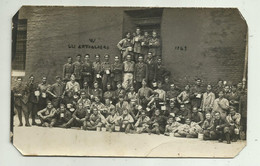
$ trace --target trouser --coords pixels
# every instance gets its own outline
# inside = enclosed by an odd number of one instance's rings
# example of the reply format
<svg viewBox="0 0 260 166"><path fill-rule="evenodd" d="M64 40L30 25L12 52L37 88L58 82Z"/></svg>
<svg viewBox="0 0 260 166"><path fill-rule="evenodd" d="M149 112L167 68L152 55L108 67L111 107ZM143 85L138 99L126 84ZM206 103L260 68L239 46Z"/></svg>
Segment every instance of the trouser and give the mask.
<svg viewBox="0 0 260 166"><path fill-rule="evenodd" d="M128 89L132 86L133 86L133 73L124 73L123 78L123 80L122 87L127 90Z"/></svg>
<svg viewBox="0 0 260 166"><path fill-rule="evenodd" d="M135 91L138 92L138 91L142 86L142 82L136 82L135 85Z"/></svg>
<svg viewBox="0 0 260 166"><path fill-rule="evenodd" d="M76 120L75 118L71 118L68 122L69 123L64 124L67 125L64 127L83 127L84 130L88 129L87 128L87 122L85 121Z"/></svg>
<svg viewBox="0 0 260 166"><path fill-rule="evenodd" d="M57 122L56 118L48 118L42 119L44 118L39 117L40 120L42 125L44 126L42 127L53 127L56 123Z"/></svg>
<svg viewBox="0 0 260 166"><path fill-rule="evenodd" d="M61 98L59 97L57 98L53 98L52 101L53 107L57 109L58 108L59 108L61 100Z"/></svg>
<svg viewBox="0 0 260 166"><path fill-rule="evenodd" d="M118 82L122 82L122 80L116 80L118 81L113 80L112 83L112 87L114 91L115 89L116 91L117 87Z"/></svg>
<svg viewBox="0 0 260 166"><path fill-rule="evenodd" d="M44 98L40 97L39 100L37 109L40 110L44 109L45 107L46 109L47 103L47 98Z"/></svg>
<svg viewBox="0 0 260 166"><path fill-rule="evenodd" d="M113 131L114 133L115 129L115 124L107 124L106 126L106 130L112 132Z"/></svg>
<svg viewBox="0 0 260 166"><path fill-rule="evenodd" d="M35 117L38 111L38 103L36 103L28 102L28 106L29 114L31 114L32 122L32 124L35 124Z"/></svg>
<svg viewBox="0 0 260 166"><path fill-rule="evenodd" d="M109 74L110 75L106 74L103 74L102 81L103 91L105 91L107 86L107 84L111 84L111 75Z"/></svg>
<svg viewBox="0 0 260 166"><path fill-rule="evenodd" d="M29 125L29 115L28 108L27 104L21 103L21 106L15 106L16 109L18 114L18 118L21 126L23 124L22 119L22 113L23 111L26 125Z"/></svg>
<svg viewBox="0 0 260 166"><path fill-rule="evenodd" d="M121 126L120 131L122 132L129 133L130 131L131 125L133 124L129 123L123 123Z"/></svg>
<svg viewBox="0 0 260 166"><path fill-rule="evenodd" d="M95 123L91 122L86 122L86 128L89 130L95 130L98 128L96 127L101 127L102 125L102 123L100 122L97 123L93 122Z"/></svg>

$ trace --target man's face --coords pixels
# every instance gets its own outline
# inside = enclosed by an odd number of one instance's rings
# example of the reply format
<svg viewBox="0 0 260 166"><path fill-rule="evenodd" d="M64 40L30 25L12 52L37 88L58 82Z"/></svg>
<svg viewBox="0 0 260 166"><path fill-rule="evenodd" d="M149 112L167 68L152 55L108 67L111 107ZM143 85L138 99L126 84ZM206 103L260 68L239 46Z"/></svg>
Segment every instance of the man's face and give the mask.
<svg viewBox="0 0 260 166"><path fill-rule="evenodd" d="M95 56L97 57L95 58L98 63L100 61L100 57L99 56Z"/></svg>
<svg viewBox="0 0 260 166"><path fill-rule="evenodd" d="M242 83L238 83L237 86L238 89L242 89L242 85L243 87Z"/></svg>
<svg viewBox="0 0 260 166"><path fill-rule="evenodd" d="M74 81L75 81L75 76L73 75L71 75L71 80Z"/></svg>
<svg viewBox="0 0 260 166"><path fill-rule="evenodd" d="M162 60L159 58L157 61L158 64L161 64Z"/></svg>
<svg viewBox="0 0 260 166"><path fill-rule="evenodd" d="M83 107L84 106L80 103L78 106L79 109L82 109Z"/></svg>
<svg viewBox="0 0 260 166"><path fill-rule="evenodd" d="M175 85L173 84L172 83L170 87L172 91L173 90L175 89Z"/></svg>
<svg viewBox="0 0 260 166"><path fill-rule="evenodd" d="M127 59L126 57L127 61L131 61L131 56L129 55L127 55Z"/></svg>
<svg viewBox="0 0 260 166"><path fill-rule="evenodd" d="M56 81L57 83L61 83L61 78L57 78Z"/></svg>
<svg viewBox="0 0 260 166"><path fill-rule="evenodd" d="M211 118L211 116L208 112L205 116L207 120L210 120Z"/></svg>
<svg viewBox="0 0 260 166"><path fill-rule="evenodd" d="M68 58L68 63L72 63L72 58Z"/></svg>
<svg viewBox="0 0 260 166"><path fill-rule="evenodd" d="M65 108L64 105L61 105L60 107L60 111L63 112L65 112Z"/></svg>
<svg viewBox="0 0 260 166"><path fill-rule="evenodd" d="M149 52L147 56L149 60L150 59L152 58L152 54L150 53Z"/></svg>
<svg viewBox="0 0 260 166"><path fill-rule="evenodd" d="M162 88L162 83L158 83L158 88Z"/></svg>
<svg viewBox="0 0 260 166"><path fill-rule="evenodd" d="M34 77L32 76L28 79L32 82L34 81Z"/></svg>
<svg viewBox="0 0 260 166"><path fill-rule="evenodd" d="M48 109L52 108L52 104L50 103L48 103L47 106L47 108L50 108Z"/></svg>
<svg viewBox="0 0 260 166"><path fill-rule="evenodd" d="M80 61L82 59L80 58L82 57L78 56L76 57L77 61Z"/></svg>
<svg viewBox="0 0 260 166"><path fill-rule="evenodd" d="M157 37L157 33L155 32L153 32L152 35L154 38Z"/></svg>
<svg viewBox="0 0 260 166"><path fill-rule="evenodd" d="M139 35L140 33L140 29L136 29L136 34Z"/></svg>
<svg viewBox="0 0 260 166"><path fill-rule="evenodd" d="M46 83L47 82L47 78L45 77L42 78L42 83Z"/></svg>
<svg viewBox="0 0 260 166"><path fill-rule="evenodd" d="M17 83L20 85L22 82L23 81L19 78L18 80L17 78Z"/></svg>
<svg viewBox="0 0 260 166"><path fill-rule="evenodd" d="M132 85L130 88L131 93L132 92L134 91L134 87Z"/></svg>
<svg viewBox="0 0 260 166"><path fill-rule="evenodd" d="M223 84L223 81L218 81L218 85L220 88Z"/></svg>
<svg viewBox="0 0 260 166"><path fill-rule="evenodd" d="M86 98L86 94L85 93L81 93L81 96L84 100Z"/></svg>
<svg viewBox="0 0 260 166"><path fill-rule="evenodd" d="M169 118L168 122L169 120L169 123L173 123L173 118Z"/></svg>
<svg viewBox="0 0 260 166"><path fill-rule="evenodd" d="M189 90L189 85L186 85L185 88L185 90Z"/></svg>
<svg viewBox="0 0 260 166"><path fill-rule="evenodd" d="M87 54L85 57L85 61L89 61L90 58Z"/></svg>
<svg viewBox="0 0 260 166"><path fill-rule="evenodd" d="M215 116L216 119L220 119L220 114L218 113L216 113Z"/></svg>
<svg viewBox="0 0 260 166"><path fill-rule="evenodd" d="M97 115L98 113L97 109L94 109L93 112L94 115Z"/></svg>
<svg viewBox="0 0 260 166"><path fill-rule="evenodd" d="M166 76L164 80L166 84L167 83L169 82L169 78L167 77Z"/></svg>
<svg viewBox="0 0 260 166"><path fill-rule="evenodd" d="M229 86L225 86L224 91L227 92L229 91Z"/></svg>
<svg viewBox="0 0 260 166"><path fill-rule="evenodd" d="M207 91L211 91L212 88L211 85L208 85L207 87Z"/></svg>
<svg viewBox="0 0 260 166"><path fill-rule="evenodd" d="M232 92L236 92L236 87L234 86L232 86L232 90L231 88Z"/></svg>
<svg viewBox="0 0 260 166"><path fill-rule="evenodd" d="M175 105L174 102L171 102L170 105L171 108L174 108Z"/></svg>
<svg viewBox="0 0 260 166"><path fill-rule="evenodd" d="M124 100L121 96L119 99L120 102L123 102Z"/></svg>
<svg viewBox="0 0 260 166"><path fill-rule="evenodd" d="M147 82L146 84L146 81L143 80L142 83L143 86L146 86Z"/></svg>
<svg viewBox="0 0 260 166"><path fill-rule="evenodd" d="M107 85L107 90L111 90L111 85Z"/></svg>
<svg viewBox="0 0 260 166"><path fill-rule="evenodd" d="M105 58L104 58L107 63L109 60L109 56L105 56Z"/></svg>
<svg viewBox="0 0 260 166"><path fill-rule="evenodd" d="M97 90L98 87L98 83L95 83L94 85L94 89L95 87Z"/></svg>
<svg viewBox="0 0 260 166"><path fill-rule="evenodd" d="M125 108L123 111L124 116L125 115L129 114L128 113L128 112Z"/></svg>
<svg viewBox="0 0 260 166"><path fill-rule="evenodd" d="M201 84L201 80L197 80L196 83L199 87Z"/></svg>
<svg viewBox="0 0 260 166"><path fill-rule="evenodd" d="M222 98L224 94L222 93L224 92L219 92L219 97Z"/></svg>
<svg viewBox="0 0 260 166"><path fill-rule="evenodd" d="M119 58L117 57L115 57L115 62L119 62Z"/></svg>
<svg viewBox="0 0 260 166"><path fill-rule="evenodd" d="M121 84L117 84L117 88L119 89L123 86Z"/></svg>
<svg viewBox="0 0 260 166"><path fill-rule="evenodd" d="M156 110L155 113L156 116L160 115L160 111L158 110Z"/></svg>
<svg viewBox="0 0 260 166"><path fill-rule="evenodd" d="M193 109L193 113L196 113L194 114L198 113L198 111L197 107L194 107Z"/></svg>
<svg viewBox="0 0 260 166"><path fill-rule="evenodd" d="M82 85L86 88L88 87L88 83L86 82Z"/></svg>
<svg viewBox="0 0 260 166"><path fill-rule="evenodd" d="M139 62L143 62L143 57L141 55L138 59Z"/></svg>
<svg viewBox="0 0 260 166"><path fill-rule="evenodd" d="M148 32L144 32L144 36L147 37L148 37L149 33L148 35Z"/></svg>
<svg viewBox="0 0 260 166"><path fill-rule="evenodd" d="M109 105L110 104L110 100L108 99L106 99L105 102L106 105Z"/></svg>
<svg viewBox="0 0 260 166"><path fill-rule="evenodd" d="M130 33L127 33L126 36L128 39L132 36L131 35Z"/></svg>
<svg viewBox="0 0 260 166"><path fill-rule="evenodd" d="M95 97L95 102L100 102L100 99L97 97Z"/></svg>

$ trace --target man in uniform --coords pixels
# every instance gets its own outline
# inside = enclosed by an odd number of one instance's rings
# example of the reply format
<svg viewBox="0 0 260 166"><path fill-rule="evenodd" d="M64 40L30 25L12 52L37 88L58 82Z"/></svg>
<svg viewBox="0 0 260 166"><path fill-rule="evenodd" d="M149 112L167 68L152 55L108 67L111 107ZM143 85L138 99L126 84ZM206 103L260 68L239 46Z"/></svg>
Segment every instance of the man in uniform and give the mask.
<svg viewBox="0 0 260 166"><path fill-rule="evenodd" d="M93 67L91 62L90 61L90 56L91 55L87 54L85 55L85 59L82 65L82 73L81 71L82 77L82 81L83 83L87 82L90 85L94 84L93 83Z"/></svg>
<svg viewBox="0 0 260 166"><path fill-rule="evenodd" d="M149 42L150 38L148 32L146 31L145 30L144 35L142 39L141 46L141 54L144 55L144 60L148 59L147 58L147 55L149 51Z"/></svg>
<svg viewBox="0 0 260 166"><path fill-rule="evenodd" d="M55 83L51 86L50 87L47 91L48 95L49 93L52 98L52 103L54 107L54 108L58 108L62 98L64 97L64 93L65 87L61 80L61 77L60 76L56 76L56 83Z"/></svg>
<svg viewBox="0 0 260 166"><path fill-rule="evenodd" d="M67 62L68 63L64 64L63 69L63 80L66 82L70 80L71 73L72 75L73 73L73 68L72 61L72 57L68 57Z"/></svg>
<svg viewBox="0 0 260 166"><path fill-rule="evenodd" d="M57 120L56 116L57 114L56 109L55 109L50 101L47 102L47 107L42 110L41 109L38 113L38 115L41 121L41 125L44 127L52 127L56 124Z"/></svg>
<svg viewBox="0 0 260 166"><path fill-rule="evenodd" d="M76 81L80 84L81 87L82 85L81 78L82 64L81 60L81 56L79 53L76 57L76 61L72 64L73 68L73 73L75 76Z"/></svg>
<svg viewBox="0 0 260 166"><path fill-rule="evenodd" d="M142 86L138 91L138 104L142 106L144 108L146 107L149 102L152 98L153 90L151 88L147 87L147 83L144 79L142 82Z"/></svg>
<svg viewBox="0 0 260 166"><path fill-rule="evenodd" d="M170 90L166 92L166 101L169 101L167 102L172 101L177 102L177 96L181 93L175 88L175 84L171 83L173 84L170 84Z"/></svg>
<svg viewBox="0 0 260 166"><path fill-rule="evenodd" d="M153 86L152 85L153 80L156 78L156 62L154 58L153 59L152 54L150 51L147 55L146 63L147 65L148 74L148 78L147 82L149 87Z"/></svg>
<svg viewBox="0 0 260 166"><path fill-rule="evenodd" d="M115 91L116 89L116 87L118 82L122 82L123 65L124 64L120 63L120 61L119 56L115 56L115 59L113 64L112 65L112 76L111 74L112 80L112 86Z"/></svg>
<svg viewBox="0 0 260 166"><path fill-rule="evenodd" d="M107 84L111 84L112 79L111 78L111 65L109 61L110 56L107 54L105 54L104 58L104 62L101 63L102 80L102 85L103 91L107 89L106 88Z"/></svg>
<svg viewBox="0 0 260 166"><path fill-rule="evenodd" d="M138 63L135 64L134 77L135 88L137 92L142 86L142 81L144 78L147 82L148 76L148 72L147 65L143 62L143 58L144 57L140 56L138 58Z"/></svg>
<svg viewBox="0 0 260 166"><path fill-rule="evenodd" d="M199 79L196 79L196 83L191 89L191 96L190 94L191 102L191 106L194 107L199 107L201 106L202 94L203 96L202 92L201 79L197 78Z"/></svg>
<svg viewBox="0 0 260 166"><path fill-rule="evenodd" d="M169 71L165 70L167 69L162 65L162 60L163 59L159 58L158 57L157 62L155 69L156 76L156 80L162 82L164 81L164 77L170 75Z"/></svg>
<svg viewBox="0 0 260 166"><path fill-rule="evenodd" d="M215 99L215 95L212 91L212 87L209 83L209 85L207 85L207 91L203 94L202 98L201 107L200 107L204 113L211 113L213 106L213 104Z"/></svg>
<svg viewBox="0 0 260 166"><path fill-rule="evenodd" d="M126 90L130 88L130 87L134 85L133 84L134 70L135 64L132 60L131 62L131 56L129 55L127 55L126 61L123 62L123 73L124 71L123 77L123 81L122 85L124 89L125 88Z"/></svg>
<svg viewBox="0 0 260 166"><path fill-rule="evenodd" d="M39 100L38 105L38 110L42 110L42 109L46 108L47 104L47 90L50 86L51 85L47 84L47 77L45 76L42 77L42 81L39 85L38 83L38 89L40 92Z"/></svg>
<svg viewBox="0 0 260 166"><path fill-rule="evenodd" d="M130 32L126 32L126 38L123 39L119 41L119 43L117 45L118 48L121 52L121 61L123 62L126 58L126 57L132 49L133 45L131 39L131 34Z"/></svg>
<svg viewBox="0 0 260 166"><path fill-rule="evenodd" d="M70 91L74 94L73 95L79 92L80 90L80 86L78 82L76 82L76 78L74 74L72 74L70 79L71 80L66 83L65 91L68 92L66 91Z"/></svg>
<svg viewBox="0 0 260 166"><path fill-rule="evenodd" d="M99 82L98 83L101 88L102 83L101 72L101 66L100 55L98 54L96 55L95 56L95 62L93 62L94 79L95 82Z"/></svg>
<svg viewBox="0 0 260 166"><path fill-rule="evenodd" d="M152 34L152 38L150 38L149 43L149 52L151 52L153 57L158 58L156 57L160 56L160 41L158 37L157 36L157 32L153 31Z"/></svg>
<svg viewBox="0 0 260 166"><path fill-rule="evenodd" d="M143 37L141 35L141 31L139 27L137 28L136 29L136 36L134 36L132 41L133 43L134 60L136 63L138 59L138 58L141 54L141 45Z"/></svg>
<svg viewBox="0 0 260 166"><path fill-rule="evenodd" d="M18 117L20 124L19 122L19 126L23 126L22 117L22 112L24 113L25 121L25 126L30 126L29 119L28 104L27 106L28 101L29 91L27 86L23 85L21 76L17 78L17 83L14 87L13 89L14 97L14 105L18 113Z"/></svg>
<svg viewBox="0 0 260 166"><path fill-rule="evenodd" d="M29 82L27 84L29 90L29 94L28 105L29 114L31 114L32 121L32 125L36 125L35 118L36 115L38 110L39 95L41 95L37 92L39 92L38 89L37 85L34 81L34 77L32 74L29 78Z"/></svg>
<svg viewBox="0 0 260 166"><path fill-rule="evenodd" d="M191 122L194 122L201 126L202 126L203 122L204 122L204 118L202 113L198 111L198 108L197 107L193 107L193 109L191 115L191 119L190 117Z"/></svg>

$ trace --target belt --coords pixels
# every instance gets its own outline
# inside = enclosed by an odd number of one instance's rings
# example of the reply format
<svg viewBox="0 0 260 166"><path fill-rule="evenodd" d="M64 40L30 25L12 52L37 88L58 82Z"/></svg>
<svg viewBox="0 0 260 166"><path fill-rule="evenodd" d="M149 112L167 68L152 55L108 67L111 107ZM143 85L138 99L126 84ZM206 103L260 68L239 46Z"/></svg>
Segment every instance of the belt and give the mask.
<svg viewBox="0 0 260 166"><path fill-rule="evenodd" d="M123 72L126 73L135 73L130 71L131 72L126 71L128 72Z"/></svg>

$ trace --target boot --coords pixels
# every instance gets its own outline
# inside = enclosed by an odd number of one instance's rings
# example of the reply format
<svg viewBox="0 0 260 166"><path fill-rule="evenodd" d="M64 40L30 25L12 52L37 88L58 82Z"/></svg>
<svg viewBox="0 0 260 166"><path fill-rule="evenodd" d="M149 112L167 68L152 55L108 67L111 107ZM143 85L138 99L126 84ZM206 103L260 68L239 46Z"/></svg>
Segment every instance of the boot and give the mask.
<svg viewBox="0 0 260 166"><path fill-rule="evenodd" d="M225 135L227 143L227 144L231 144L230 137L230 133L226 133Z"/></svg>

